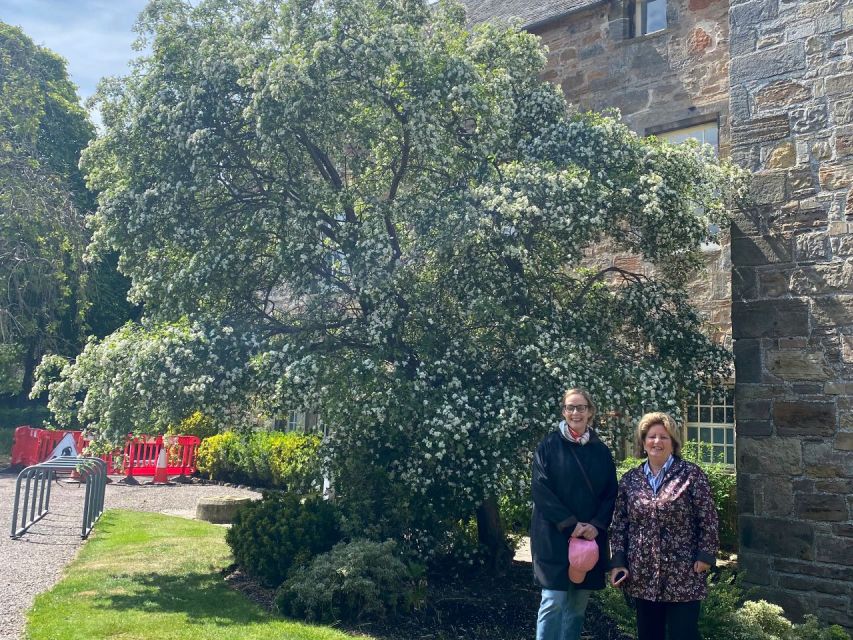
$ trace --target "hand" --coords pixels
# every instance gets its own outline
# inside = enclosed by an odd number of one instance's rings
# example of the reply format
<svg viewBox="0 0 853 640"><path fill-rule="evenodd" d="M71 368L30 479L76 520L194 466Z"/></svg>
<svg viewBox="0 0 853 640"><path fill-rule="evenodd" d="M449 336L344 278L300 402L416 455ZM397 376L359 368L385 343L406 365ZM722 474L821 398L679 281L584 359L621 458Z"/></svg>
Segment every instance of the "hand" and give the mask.
<svg viewBox="0 0 853 640"><path fill-rule="evenodd" d="M617 567L611 570L610 577L610 584L615 587L620 587L621 585L630 575L626 567Z"/></svg>
<svg viewBox="0 0 853 640"><path fill-rule="evenodd" d="M702 573L709 570L710 566L709 564L699 560L696 560L693 567L696 573Z"/></svg>
<svg viewBox="0 0 853 640"><path fill-rule="evenodd" d="M596 527L588 523L584 523L578 522L570 537L581 538L592 540L598 535L598 531Z"/></svg>

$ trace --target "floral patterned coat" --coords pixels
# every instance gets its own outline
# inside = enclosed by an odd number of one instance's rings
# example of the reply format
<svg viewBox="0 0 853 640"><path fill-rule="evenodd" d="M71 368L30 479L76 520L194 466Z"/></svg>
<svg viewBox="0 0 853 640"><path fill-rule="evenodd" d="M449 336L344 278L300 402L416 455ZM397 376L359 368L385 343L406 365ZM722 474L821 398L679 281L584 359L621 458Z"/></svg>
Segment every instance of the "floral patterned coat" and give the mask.
<svg viewBox="0 0 853 640"><path fill-rule="evenodd" d="M612 567L626 567L631 574L622 586L628 595L649 601L682 602L701 600L707 595L706 573L698 574L693 571L694 561L700 560L713 565L719 547L718 518L707 477L696 464L676 458L665 476L656 496L653 491L640 465L626 473L620 480L611 533Z"/></svg>

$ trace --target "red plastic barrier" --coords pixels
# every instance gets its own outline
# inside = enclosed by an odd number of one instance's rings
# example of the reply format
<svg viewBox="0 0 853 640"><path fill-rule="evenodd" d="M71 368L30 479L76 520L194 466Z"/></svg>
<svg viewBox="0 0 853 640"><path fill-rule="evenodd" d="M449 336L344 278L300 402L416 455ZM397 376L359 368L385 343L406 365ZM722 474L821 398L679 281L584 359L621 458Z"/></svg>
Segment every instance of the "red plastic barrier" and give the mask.
<svg viewBox="0 0 853 640"><path fill-rule="evenodd" d="M83 439L81 431L56 431L34 428L27 426L16 427L11 455L11 466L30 466L47 460L58 443L69 433L73 435L76 447L80 453L89 442Z"/></svg>
<svg viewBox="0 0 853 640"><path fill-rule="evenodd" d="M127 476L153 476L160 449L165 445L167 453L167 475L190 475L195 472L196 454L201 439L196 436L148 436L144 435L136 437L129 435L124 448L101 457L107 464L109 474L123 474ZM54 431L23 426L16 428L10 463L14 466L28 466L45 461L61 439L68 433L72 433L79 452L87 448L90 442L82 437L82 431Z"/></svg>
<svg viewBox="0 0 853 640"><path fill-rule="evenodd" d="M196 453L201 440L196 436L168 436L164 439L161 435L154 437L145 435L136 437L128 436L128 440L121 454L121 464L116 466L116 470L127 476L154 476L158 456L162 447L166 446L167 456L167 475L190 475L195 472Z"/></svg>

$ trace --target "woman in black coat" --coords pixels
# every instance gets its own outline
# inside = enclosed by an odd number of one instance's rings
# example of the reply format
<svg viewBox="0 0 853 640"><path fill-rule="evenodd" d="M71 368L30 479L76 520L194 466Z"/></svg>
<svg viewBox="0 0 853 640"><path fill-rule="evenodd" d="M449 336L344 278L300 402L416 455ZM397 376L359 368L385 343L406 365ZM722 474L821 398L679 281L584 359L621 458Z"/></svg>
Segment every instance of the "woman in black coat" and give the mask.
<svg viewBox="0 0 853 640"><path fill-rule="evenodd" d="M534 457L532 479L533 512L531 528L531 546L535 578L543 590L537 624L536 640L579 640L590 591L604 588L609 555L607 533L613 513L617 491L617 480L612 454L591 428L596 409L589 392L576 388L567 390L563 398L562 414L565 420L539 444ZM598 562L584 574L580 570L573 571L573 581L569 577L569 540L573 537L596 541L598 548Z"/></svg>

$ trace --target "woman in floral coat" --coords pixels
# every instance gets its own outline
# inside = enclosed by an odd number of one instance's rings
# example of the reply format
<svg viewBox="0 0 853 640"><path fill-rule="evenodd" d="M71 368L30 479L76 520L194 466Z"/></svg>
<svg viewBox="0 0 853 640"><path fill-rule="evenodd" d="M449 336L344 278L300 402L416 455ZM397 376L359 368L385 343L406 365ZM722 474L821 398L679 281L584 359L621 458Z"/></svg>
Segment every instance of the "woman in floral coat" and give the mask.
<svg viewBox="0 0 853 640"><path fill-rule="evenodd" d="M701 601L706 595L706 572L714 563L719 544L717 514L706 475L698 466L680 458L681 437L673 419L666 413L657 412L644 415L637 428L637 444L647 461L626 473L620 480L611 533L611 584L621 587L636 600L638 640L663 640L667 637L680 640L699 640L698 621Z"/></svg>

